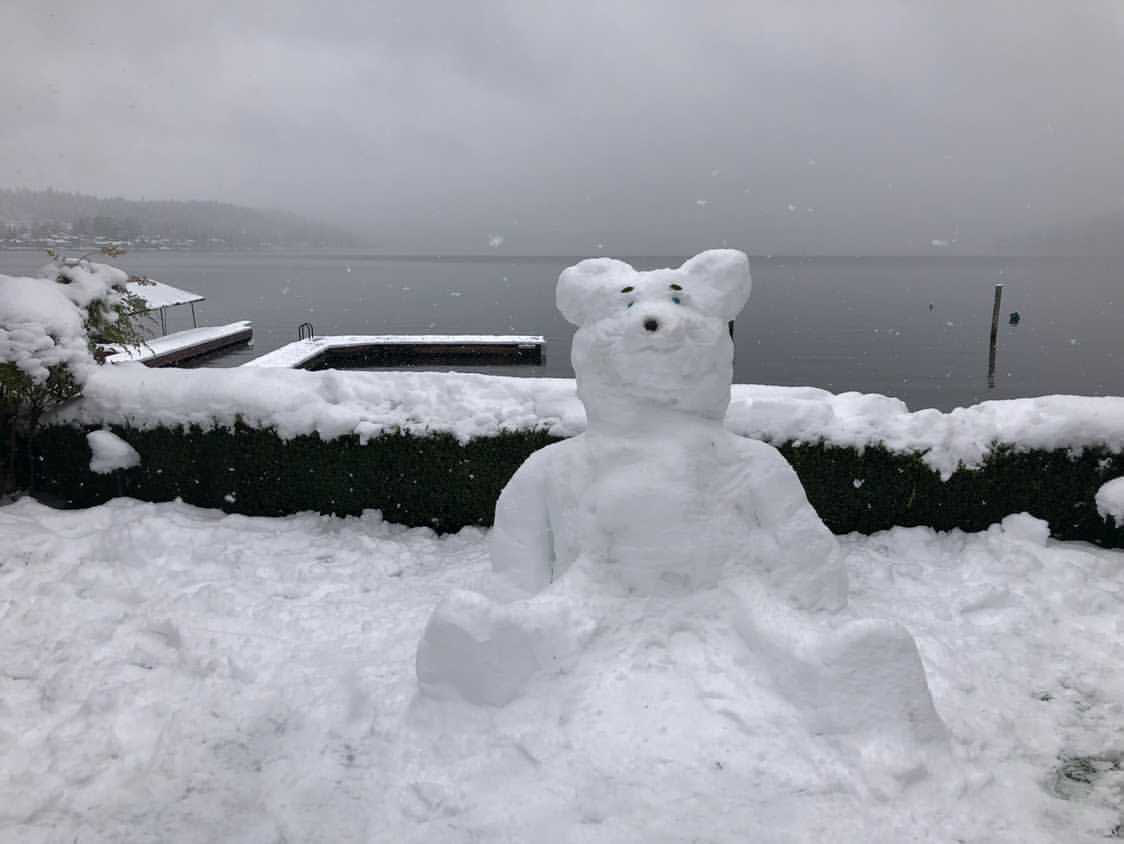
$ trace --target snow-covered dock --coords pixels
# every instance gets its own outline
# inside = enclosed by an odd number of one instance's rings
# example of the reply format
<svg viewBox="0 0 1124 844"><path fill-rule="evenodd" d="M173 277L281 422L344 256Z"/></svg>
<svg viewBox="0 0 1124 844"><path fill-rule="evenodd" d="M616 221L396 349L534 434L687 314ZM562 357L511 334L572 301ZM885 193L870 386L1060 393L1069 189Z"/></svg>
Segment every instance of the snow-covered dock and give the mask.
<svg viewBox="0 0 1124 844"><path fill-rule="evenodd" d="M148 339L144 345L138 348L109 345L101 346L109 353L105 360L111 363L138 361L148 366L160 367L174 365L190 359L210 354L232 346L250 342L253 336L252 323L248 321L238 321L226 325L195 328Z"/></svg>
<svg viewBox="0 0 1124 844"><path fill-rule="evenodd" d="M253 367L316 368L318 364L338 361L392 363L449 362L502 361L514 363L541 363L545 341L542 336L532 335L335 335L307 338L292 342L242 365Z"/></svg>
<svg viewBox="0 0 1124 844"><path fill-rule="evenodd" d="M215 353L230 347L250 342L253 337L252 323L244 320L218 326L198 327L195 304L204 301L206 297L151 279L132 279L125 285L128 292L144 302L144 307L137 310L137 314L159 313L161 336L150 338L140 347L128 347L116 344L100 344L100 349L110 364L137 361L153 367L173 366L185 361ZM193 328L169 334L167 330L167 309L185 305L190 306Z"/></svg>

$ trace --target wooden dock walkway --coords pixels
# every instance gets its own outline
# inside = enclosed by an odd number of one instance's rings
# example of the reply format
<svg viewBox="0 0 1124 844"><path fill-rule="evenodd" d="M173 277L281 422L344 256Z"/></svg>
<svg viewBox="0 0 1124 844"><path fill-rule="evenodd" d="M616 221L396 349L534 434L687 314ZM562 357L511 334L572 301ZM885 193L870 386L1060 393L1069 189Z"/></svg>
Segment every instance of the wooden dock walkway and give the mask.
<svg viewBox="0 0 1124 844"><path fill-rule="evenodd" d="M248 321L238 321L227 325L196 328L152 338L139 348L105 345L100 348L110 353L105 357L108 363L120 363L138 361L150 367L170 366L195 358L211 354L232 346L248 343L253 337L252 323Z"/></svg>
<svg viewBox="0 0 1124 844"><path fill-rule="evenodd" d="M353 366L373 365L446 364L455 362L465 364L496 362L538 364L542 362L545 343L543 336L520 335L331 335L308 338L290 343L242 365L257 367L320 368L338 363Z"/></svg>

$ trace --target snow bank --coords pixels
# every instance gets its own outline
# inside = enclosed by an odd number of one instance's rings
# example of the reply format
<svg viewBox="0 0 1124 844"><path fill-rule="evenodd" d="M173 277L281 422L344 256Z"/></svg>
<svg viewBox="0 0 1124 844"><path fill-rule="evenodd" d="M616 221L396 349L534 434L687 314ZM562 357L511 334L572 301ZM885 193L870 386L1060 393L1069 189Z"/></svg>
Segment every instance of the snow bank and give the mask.
<svg viewBox="0 0 1124 844"><path fill-rule="evenodd" d="M1104 518L1112 518L1117 527L1124 527L1124 476L1104 484L1098 491L1095 497L1095 501L1098 513Z"/></svg>
<svg viewBox="0 0 1124 844"><path fill-rule="evenodd" d="M668 602L667 625L654 624L650 597L636 600L648 623L642 634L499 712L416 698L413 650L433 606L453 588L473 588L488 567L484 532L472 529L440 539L426 529L403 530L370 514L348 520L304 514L278 519L231 516L174 503L146 504L124 499L86 510L55 511L24 498L0 511L0 841L210 841L395 842L543 841L996 842L1102 842L1120 819L1121 772L1111 767L1124 745L1124 626L1118 613L1124 587L1124 552L1044 540L1045 526L1023 515L976 535L916 528L842 538L856 611L906 623L917 638L937 706L948 724L961 787L939 788L927 780L886 801L862 790L837 766L831 737L811 738L769 687L738 659L711 659L725 643L701 641L692 608Z"/></svg>
<svg viewBox="0 0 1124 844"><path fill-rule="evenodd" d="M386 431L449 432L463 442L507 429L543 429L556 436L572 436L584 430L587 421L572 380L503 377L461 373L308 371L257 368L177 370L124 365L92 372L82 401L59 411L56 420L92 425L115 424L141 427L193 425L231 427L238 417L251 426L275 428L283 439L316 432L326 439L355 433L366 439ZM1105 447L1124 451L1124 397L1053 396L988 402L946 413L930 409L911 413L903 401L875 394L833 393L814 388L734 385L726 425L736 433L772 442L820 442L859 449L880 444L895 452L922 452L924 462L947 478L959 466L978 467L995 442L1026 449Z"/></svg>

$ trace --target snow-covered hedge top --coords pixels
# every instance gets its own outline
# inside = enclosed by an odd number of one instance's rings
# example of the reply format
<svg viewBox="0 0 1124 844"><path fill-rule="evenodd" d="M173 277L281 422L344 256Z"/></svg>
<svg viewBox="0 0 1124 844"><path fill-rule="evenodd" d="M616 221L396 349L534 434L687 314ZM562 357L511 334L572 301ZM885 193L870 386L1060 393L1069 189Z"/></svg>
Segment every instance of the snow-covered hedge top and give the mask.
<svg viewBox="0 0 1124 844"><path fill-rule="evenodd" d="M56 412L56 421L97 425L230 427L238 417L251 426L275 428L282 438L317 432L326 439L356 433L364 440L387 430L450 432L462 441L508 429L544 429L557 436L575 435L585 428L585 415L572 379L533 379L456 373L311 371L261 368L176 370L147 368L137 363L95 369L84 388L84 398ZM898 452L924 452L924 462L947 478L960 465L979 466L995 442L1029 449L1080 448L1098 446L1124 451L1124 398L1057 396L987 402L945 413L934 410L911 412L902 401L884 396L855 393L834 394L816 388L735 385L726 424L735 432L774 443L819 441L861 448L878 443Z"/></svg>
<svg viewBox="0 0 1124 844"><path fill-rule="evenodd" d="M107 265L82 261L64 265L48 264L38 278L0 275L0 362L11 363L27 374L33 382L41 384L47 380L49 367L66 365L79 380L94 362L89 352L84 324L85 308L96 299L111 301L116 294L113 285L123 285L129 277L123 271ZM59 283L54 279L62 273L70 283Z"/></svg>

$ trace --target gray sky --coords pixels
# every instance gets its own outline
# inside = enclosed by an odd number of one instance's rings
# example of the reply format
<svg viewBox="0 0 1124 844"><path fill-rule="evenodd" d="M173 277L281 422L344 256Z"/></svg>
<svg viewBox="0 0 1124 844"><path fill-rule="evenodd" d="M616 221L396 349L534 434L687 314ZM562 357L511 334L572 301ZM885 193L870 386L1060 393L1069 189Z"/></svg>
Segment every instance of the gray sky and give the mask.
<svg viewBox="0 0 1124 844"><path fill-rule="evenodd" d="M7 0L1 5L0 186L46 187L134 198L215 199L288 210L347 223L385 250L666 254L725 244L761 252L925 252L935 240L988 245L992 236L1110 213L1124 208L1124 5L1114 0L916 0L912 2L588 2L584 0L341 2L136 2Z"/></svg>

